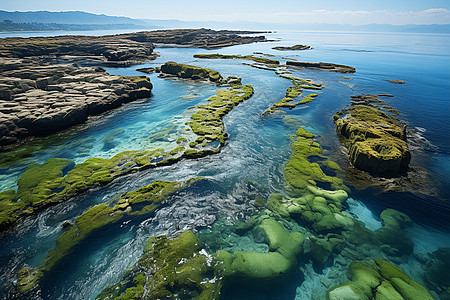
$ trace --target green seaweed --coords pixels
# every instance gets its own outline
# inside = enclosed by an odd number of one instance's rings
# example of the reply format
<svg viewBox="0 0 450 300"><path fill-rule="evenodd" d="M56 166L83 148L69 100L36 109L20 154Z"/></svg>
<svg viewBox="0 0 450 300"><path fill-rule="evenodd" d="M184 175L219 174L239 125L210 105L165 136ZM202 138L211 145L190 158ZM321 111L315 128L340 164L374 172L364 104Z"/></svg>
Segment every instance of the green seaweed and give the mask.
<svg viewBox="0 0 450 300"><path fill-rule="evenodd" d="M370 259L362 261L353 261L350 265L347 275L350 281L341 285L331 288L327 293L327 299L331 300L344 299L380 299L384 300L397 299L401 300L408 299L434 299L430 292L423 286L417 282L409 278L407 274L395 266L386 261L379 259L373 260Z"/></svg>
<svg viewBox="0 0 450 300"><path fill-rule="evenodd" d="M138 216L147 215L155 210L167 196L177 191L185 188L202 178L195 178L184 182L178 182L156 181L150 185L141 188L135 191L125 193L120 196L118 200L94 206L75 219L75 223L58 238L56 242L56 246L49 252L43 264L38 268L32 270L25 268L19 272L18 285L22 287L18 292L23 293L35 288L42 276L51 271L54 266L63 258L70 254L74 247L91 234L105 227L118 222L127 216Z"/></svg>
<svg viewBox="0 0 450 300"><path fill-rule="evenodd" d="M178 238L170 239L166 236L158 236L150 238L146 243L143 255L121 283L108 287L99 294L95 299L139 299L143 298L144 289L146 292L145 299L173 299L177 298L188 299L218 299L222 283L221 279L211 280L211 274L214 275L213 265L209 262L209 258L203 254L199 253L200 247L200 243L196 236L190 231L185 231L180 234Z"/></svg>

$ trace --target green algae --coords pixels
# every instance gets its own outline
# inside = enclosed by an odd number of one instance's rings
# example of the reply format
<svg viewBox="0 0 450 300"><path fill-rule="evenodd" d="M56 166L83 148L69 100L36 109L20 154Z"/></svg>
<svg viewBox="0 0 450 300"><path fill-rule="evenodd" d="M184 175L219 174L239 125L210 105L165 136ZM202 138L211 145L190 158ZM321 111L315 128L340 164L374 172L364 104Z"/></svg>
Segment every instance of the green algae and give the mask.
<svg viewBox="0 0 450 300"><path fill-rule="evenodd" d="M314 142L314 135L301 128L296 133L297 137L295 141L290 145L293 152L291 157L284 170L285 179L294 192L298 192L305 191L307 186L310 185L316 186L317 182L330 184L331 188L337 190L341 189L348 190L348 188L343 184L343 180L341 178L328 176L323 172L318 163L312 163L307 159L313 156L323 157L320 145Z"/></svg>
<svg viewBox="0 0 450 300"><path fill-rule="evenodd" d="M375 176L393 176L397 175L408 168L411 156L406 140L406 135L404 129L404 125L397 119L375 108L363 105L353 105L349 111L340 112L333 117L337 128L337 132L343 143L349 150L349 159L356 168L370 173Z"/></svg>
<svg viewBox="0 0 450 300"><path fill-rule="evenodd" d="M280 63L279 61L272 59L265 58L252 55L235 55L215 54L196 54L195 53L194 58L209 59L238 59L251 60L260 63L271 65L277 65L277 67Z"/></svg>
<svg viewBox="0 0 450 300"><path fill-rule="evenodd" d="M341 285L331 288L327 293L327 299L331 300L344 299L397 299L401 300L406 299L434 299L430 292L423 286L417 282L409 278L407 274L395 266L386 261L379 259L373 260L370 259L362 261L353 261L350 265L347 275L350 281Z"/></svg>
<svg viewBox="0 0 450 300"><path fill-rule="evenodd" d="M158 236L150 238L146 243L143 255L132 269L127 273L122 281L103 290L95 299L140 299L144 298L149 299L218 299L222 283L220 279L215 280L210 276L214 274L214 269L209 257L200 253L200 243L197 237L190 231L185 231L180 234L178 238L170 239L166 236Z"/></svg>
<svg viewBox="0 0 450 300"><path fill-rule="evenodd" d="M235 86L218 90L215 95L207 99L208 103L209 104L196 106L197 111L193 113L188 124L192 130L192 132L199 136L196 141L190 146L194 148L197 144L206 142L208 143L218 141L223 146L228 136L224 131L223 117L231 111L235 106L248 99L252 96L254 92L253 87L249 85L242 86Z"/></svg>
<svg viewBox="0 0 450 300"><path fill-rule="evenodd" d="M248 85L242 86L240 78L231 76L227 80L230 87L217 90L216 95L207 99L208 104L195 106L196 111L187 124L198 137L194 141L190 141L190 145L194 147L199 145L201 149L188 149L178 146L166 153L161 149L149 151L124 151L109 159L91 158L82 163L75 165L71 162L65 161L73 169L68 171L67 174L62 174L62 170L52 170L55 160L50 160L42 165L33 165L22 176L19 180L19 192L7 191L0 193L0 231L12 226L19 219L33 214L47 207L66 200L93 187L106 184L118 177L144 169L177 163L182 158L195 159L218 153L229 136L224 131L223 117L239 104L252 96L254 91L252 86ZM216 80L222 82L222 76L217 71L173 63L169 63L168 68L181 68L188 75L208 74L210 81ZM176 129L174 124L148 137L150 142L163 140ZM130 77L133 82L145 85L148 80L146 76ZM180 143L188 142L187 138L181 137L175 142ZM219 142L219 147L209 148L209 143ZM112 139L122 132L113 132L110 139Z"/></svg>
<svg viewBox="0 0 450 300"><path fill-rule="evenodd" d="M176 75L176 76L181 78L198 79L202 79L209 80L212 82L222 83L223 79L222 75L217 71L190 65L182 64L174 62L167 62L161 66L161 72L168 74Z"/></svg>
<svg viewBox="0 0 450 300"><path fill-rule="evenodd" d="M320 90L323 88L321 84L315 83L309 80L302 79L283 75L279 75L283 78L291 80L292 86L287 88L285 97L275 103L268 109L262 114L265 116L274 113L280 110L280 108L287 108L292 109L299 105L307 104L308 103L314 101L318 94L313 93L298 101L294 102L297 97L303 94L303 89L311 89Z"/></svg>
<svg viewBox="0 0 450 300"><path fill-rule="evenodd" d="M120 196L118 200L94 206L75 219L74 224L69 228L57 239L55 248L50 251L40 268L32 269L23 268L19 273L18 280L20 288L17 292L24 293L36 287L41 277L46 273L50 272L55 265L63 258L70 254L74 247L91 234L105 227L116 223L126 217L148 215L160 206L161 202L168 196L173 193L187 187L202 178L195 178L184 182L178 182L156 181L150 185L141 188L135 191L125 193Z"/></svg>

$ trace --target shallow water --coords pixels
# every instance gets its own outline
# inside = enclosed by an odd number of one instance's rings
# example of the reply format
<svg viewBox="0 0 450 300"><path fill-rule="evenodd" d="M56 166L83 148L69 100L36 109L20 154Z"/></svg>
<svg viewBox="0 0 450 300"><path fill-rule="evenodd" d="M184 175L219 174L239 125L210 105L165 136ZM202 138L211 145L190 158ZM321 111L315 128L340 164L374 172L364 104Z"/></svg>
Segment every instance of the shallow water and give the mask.
<svg viewBox="0 0 450 300"><path fill-rule="evenodd" d="M237 46L213 51L187 48L156 48L160 55L158 59L142 65L125 68L106 68L110 74L141 75L135 68L154 66L170 61L192 64L217 70L225 77L231 75L240 76L244 84L251 84L255 89L254 96L233 109L224 119L229 139L221 153L196 160L185 160L171 166L148 170L116 179L108 185L88 192L26 220L0 240L0 286L5 299L17 272L25 263L35 267L40 265L62 231L62 222L71 221L92 206L109 201L125 192L135 190L156 180L184 180L197 176L207 177L209 181L198 184L168 199L167 203L147 219L134 219L110 226L85 240L42 281L42 299L92 299L105 287L118 281L125 270L134 264L141 254L146 239L159 233L174 236L185 230L209 230L215 226L231 236L229 250L266 250L249 237L234 237L229 230L234 221L247 219L257 211L254 202L256 197L266 198L271 193L283 191L283 168L291 153L289 138L300 126L314 133L328 156L345 166L345 158L336 135L332 115L350 103L351 95L388 93L396 96L385 100L401 112L400 119L406 122L411 133L416 135L412 164L427 169L441 198L419 197L410 193L382 194L353 190L345 213L365 223L368 229L375 230L381 226L379 215L386 208L393 208L408 214L416 224L407 232L415 245L415 254L426 254L450 244L450 206L448 202L450 191L450 147L447 140L449 128L449 73L446 66L450 65L449 35L418 35L406 34L278 32L267 36L282 41ZM154 86L152 98L127 104L117 110L90 119L87 123L61 133L29 157L6 169L0 169L0 190L14 189L17 178L31 163L42 163L52 157L70 158L79 163L90 157L110 157L124 150L171 149L180 135L185 134L184 123L190 116L188 108L205 102L219 88L211 84L179 80L158 78L156 73L150 76ZM241 60L202 60L192 58L197 53L251 54L256 51L276 55L275 59L286 61L282 57L315 62L320 61L351 65L357 69L357 73L343 76L321 71L289 69L297 77L310 79L325 84L315 101L286 113L297 119L295 127L284 123L280 114L264 117L262 113L285 95L285 90L291 83L272 72L243 65ZM327 288L322 282L326 277L334 283L342 279L346 267L332 263L319 272L307 261L299 264L298 270L278 289L248 289L243 286L224 291L223 299L323 299ZM423 283L423 266L413 254L405 260L394 261L415 280ZM315 49L303 51L277 51L270 48L279 45L299 44L311 45ZM405 85L393 85L385 79L400 79L406 81ZM162 138L155 134L162 131L170 132Z"/></svg>

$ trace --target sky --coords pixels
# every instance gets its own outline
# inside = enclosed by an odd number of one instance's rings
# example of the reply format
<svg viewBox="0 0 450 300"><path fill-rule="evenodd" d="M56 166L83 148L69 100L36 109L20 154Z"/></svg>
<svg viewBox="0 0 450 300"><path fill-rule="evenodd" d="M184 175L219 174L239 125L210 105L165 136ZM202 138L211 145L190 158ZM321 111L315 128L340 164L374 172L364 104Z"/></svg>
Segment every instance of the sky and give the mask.
<svg viewBox="0 0 450 300"><path fill-rule="evenodd" d="M450 0L314 0L257 0L225 0L220 1L208 0L162 0L158 1L150 0L42 0L0 0L0 9L10 11L34 11L38 10L59 11L71 11L75 10L117 16L123 16L140 19L175 19L189 21L246 21L272 23L290 23L294 24L309 23L347 24L357 25L375 23L400 25L407 24L450 24Z"/></svg>

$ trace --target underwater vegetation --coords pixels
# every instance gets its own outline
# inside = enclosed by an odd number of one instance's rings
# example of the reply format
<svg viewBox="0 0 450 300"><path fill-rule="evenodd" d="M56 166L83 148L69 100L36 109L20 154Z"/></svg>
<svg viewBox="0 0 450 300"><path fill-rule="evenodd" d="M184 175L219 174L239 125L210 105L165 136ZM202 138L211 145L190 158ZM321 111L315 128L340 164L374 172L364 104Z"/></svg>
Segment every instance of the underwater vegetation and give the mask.
<svg viewBox="0 0 450 300"><path fill-rule="evenodd" d="M193 141L185 138L178 139L179 145L165 153L162 149L141 151L125 151L118 154L109 159L97 158L90 158L83 163L77 164L67 159L51 158L45 163L30 166L18 180L18 190L5 191L0 193L0 229L5 230L14 224L20 219L38 212L48 207L66 200L91 188L109 183L115 178L144 169L173 164L184 158L190 159L202 157L219 152L228 137L224 130L222 118L232 110L235 106L251 97L254 89L249 85L242 86L240 78L229 76L228 81L231 86L218 90L216 95L207 99L208 104L196 106L188 124L194 134ZM121 132L113 132L105 141L106 145L110 140ZM202 72L218 74L218 78L223 78L217 71L208 70ZM216 146L214 142L220 143Z"/></svg>

